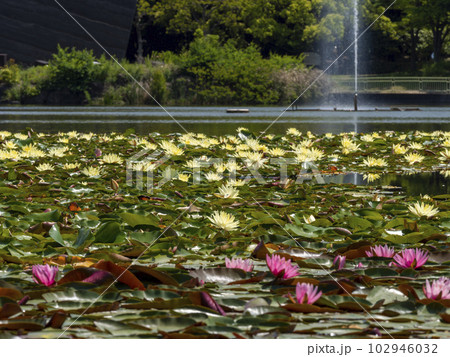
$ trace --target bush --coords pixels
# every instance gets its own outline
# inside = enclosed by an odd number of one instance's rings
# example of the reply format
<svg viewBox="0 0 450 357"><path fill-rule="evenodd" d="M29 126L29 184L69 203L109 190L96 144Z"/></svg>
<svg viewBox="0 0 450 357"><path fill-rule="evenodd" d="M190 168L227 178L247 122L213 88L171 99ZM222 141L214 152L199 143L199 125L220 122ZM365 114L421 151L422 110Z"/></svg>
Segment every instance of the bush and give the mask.
<svg viewBox="0 0 450 357"><path fill-rule="evenodd" d="M151 95L155 98L155 100L162 104L165 102L167 94L166 80L164 75L162 71L158 69L154 71L150 87L150 91Z"/></svg>
<svg viewBox="0 0 450 357"><path fill-rule="evenodd" d="M423 67L421 70L422 75L425 76L436 76L445 77L450 76L450 61L441 61L439 62L432 62L425 65Z"/></svg>
<svg viewBox="0 0 450 357"><path fill-rule="evenodd" d="M14 60L10 60L8 65L4 66L5 67L0 68L0 84L3 84L10 85L18 82L20 78L20 70L19 66L12 61Z"/></svg>
<svg viewBox="0 0 450 357"><path fill-rule="evenodd" d="M191 79L192 86L189 90L192 95L192 102L196 104L271 104L278 102L278 95L271 85L272 63L268 60L263 59L256 47L250 46L245 49L237 49L232 42L220 46L219 37L210 35L203 37L198 37L192 42L188 51L180 56L180 67L181 74Z"/></svg>
<svg viewBox="0 0 450 357"><path fill-rule="evenodd" d="M48 65L49 73L49 77L44 85L46 89L57 90L68 89L75 93L82 93L89 89L92 83L100 79L102 71L100 65L96 63L96 60L91 51L85 50L77 50L74 48L70 49L66 48L64 49L58 46L58 52L54 54Z"/></svg>

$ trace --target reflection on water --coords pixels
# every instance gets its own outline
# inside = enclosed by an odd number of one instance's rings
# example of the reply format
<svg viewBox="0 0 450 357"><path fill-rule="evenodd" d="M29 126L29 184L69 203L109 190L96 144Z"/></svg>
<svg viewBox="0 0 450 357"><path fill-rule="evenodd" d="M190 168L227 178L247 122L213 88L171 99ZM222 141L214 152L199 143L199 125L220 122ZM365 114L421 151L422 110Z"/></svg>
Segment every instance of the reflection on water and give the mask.
<svg viewBox="0 0 450 357"><path fill-rule="evenodd" d="M439 130L450 130L450 111L446 108L423 108L419 111L363 111L359 112L319 111L288 111L284 112L285 108L275 107L251 107L249 114L226 114L226 107L168 107L167 110L173 118L159 108L153 107L41 107L9 106L0 108L0 130L19 131L29 127L42 132L53 132L75 130L82 132L122 132L133 127L139 135L155 131L162 133L181 132L185 130L213 135L234 134L238 127L244 126L255 132L263 131L276 120L268 132L283 134L289 127L295 127L301 131L310 131L317 134L329 132L338 133L351 131L366 132L385 130L407 131L414 130L430 131Z"/></svg>
<svg viewBox="0 0 450 357"><path fill-rule="evenodd" d="M402 174L385 174L377 180L369 184L376 186L393 186L401 188L401 191L410 196L415 196L427 194L431 196L441 194L450 194L450 189L449 180L439 173L437 172L431 172L429 173L421 173L408 175ZM347 173L349 174L344 174L328 176L317 176L311 179L313 182L322 183L353 184L358 185L368 185L367 181L363 179L363 175L358 173Z"/></svg>

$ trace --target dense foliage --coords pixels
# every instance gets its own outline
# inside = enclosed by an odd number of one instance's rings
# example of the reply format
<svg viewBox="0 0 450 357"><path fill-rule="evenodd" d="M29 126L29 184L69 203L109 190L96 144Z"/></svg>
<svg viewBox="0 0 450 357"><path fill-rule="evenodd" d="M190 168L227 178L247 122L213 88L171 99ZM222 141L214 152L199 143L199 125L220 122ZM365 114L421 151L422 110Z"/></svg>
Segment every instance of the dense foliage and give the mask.
<svg viewBox="0 0 450 357"><path fill-rule="evenodd" d="M209 137L200 133L135 136L132 132L101 134L71 132L48 135L30 130L22 133L0 132L0 337L54 338L131 337L166 338L290 338L319 337L448 338L450 317L449 262L450 194L408 195L403 188L379 185L378 178L386 172L407 174L434 171L448 178L450 174L450 132L391 132L326 134L319 136L289 128L285 136L266 134L258 138L242 127L236 136ZM359 186L321 181L348 172L362 172L373 185ZM283 160L287 163L285 177L281 178ZM146 180L152 171L154 182Z"/></svg>
<svg viewBox="0 0 450 357"><path fill-rule="evenodd" d="M196 31L219 36L222 43L232 40L242 49L254 44L265 57L272 53L297 56L305 52L315 52L320 54L322 58L321 64L322 68L336 58L353 40L353 0L257 0L253 1L239 0L218 1L214 0L139 0L135 29L142 41L136 41L130 55L148 55L155 51L168 50L180 52L194 40ZM361 48L360 59L364 73L415 72L425 63L431 61L431 54L435 62L445 60L450 53L450 3L446 0L398 0L393 5L391 0L357 0L360 17L359 22L359 32L363 31L376 20L374 24L359 42ZM351 72L352 64L350 52L336 64L336 72L342 74ZM380 16L389 6L389 10Z"/></svg>
<svg viewBox="0 0 450 357"><path fill-rule="evenodd" d="M68 94L77 95L81 104L124 105L155 104L154 98L159 104L211 104L290 104L299 94L301 89L312 83L318 73L305 67L302 62L302 58L275 55L265 59L253 45L245 49L238 49L232 41L221 45L217 36L204 36L200 31L198 37L191 43L189 48L178 55L168 52L158 53L141 64L122 61L119 66L115 61L103 57L97 60L88 50L79 51L59 48L58 53L54 55L48 66L27 68L22 70L14 63L0 70L0 83L7 86L4 99L17 102L44 104L49 93L60 97L60 104L64 104ZM322 78L303 96L303 100L317 99L327 94L326 80Z"/></svg>

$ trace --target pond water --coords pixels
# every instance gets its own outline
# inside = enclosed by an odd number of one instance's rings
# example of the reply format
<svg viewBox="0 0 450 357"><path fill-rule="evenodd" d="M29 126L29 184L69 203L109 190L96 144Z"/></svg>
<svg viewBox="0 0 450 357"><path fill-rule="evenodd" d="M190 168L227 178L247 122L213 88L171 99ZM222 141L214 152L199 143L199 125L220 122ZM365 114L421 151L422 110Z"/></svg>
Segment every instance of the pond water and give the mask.
<svg viewBox="0 0 450 357"><path fill-rule="evenodd" d="M437 172L428 172L426 173L404 174L394 174L396 173L382 175L379 179L369 184L379 187L381 191L386 192L404 193L411 196L415 196L427 194L431 196L442 194L450 194L450 180ZM345 174L322 176L318 178L311 178L311 183L333 183L344 184L367 185L367 181L363 179L363 175L358 173L349 173ZM304 182L309 182L305 180Z"/></svg>
<svg viewBox="0 0 450 357"><path fill-rule="evenodd" d="M249 113L228 114L225 107L166 107L167 112L158 107L63 107L5 106L0 108L0 130L20 131L28 127L41 132L53 132L75 130L82 132L94 132L101 133L113 131L122 132L133 127L139 135L154 131L162 133L181 132L187 131L200 132L210 135L234 134L238 127L244 126L255 132L263 131L277 119L267 132L282 134L290 127L295 127L301 131L310 131L317 134L322 134L327 132L338 133L351 131L362 132L369 132L383 130L408 131L413 130L431 131L440 130L450 131L450 107L422 108L416 111L385 111L363 110L358 112L348 111L286 111L281 107L249 107Z"/></svg>

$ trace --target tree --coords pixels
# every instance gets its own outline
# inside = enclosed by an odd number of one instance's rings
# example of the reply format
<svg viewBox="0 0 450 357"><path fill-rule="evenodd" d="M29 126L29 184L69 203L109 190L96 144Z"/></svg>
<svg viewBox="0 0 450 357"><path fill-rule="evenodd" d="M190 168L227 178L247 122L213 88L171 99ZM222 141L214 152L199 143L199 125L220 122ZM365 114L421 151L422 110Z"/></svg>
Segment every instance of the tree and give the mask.
<svg viewBox="0 0 450 357"><path fill-rule="evenodd" d="M437 62L442 59L442 50L446 40L450 37L450 1L446 0L418 0L419 6L412 9L415 20L424 28L431 29L433 36L433 47L434 61Z"/></svg>

